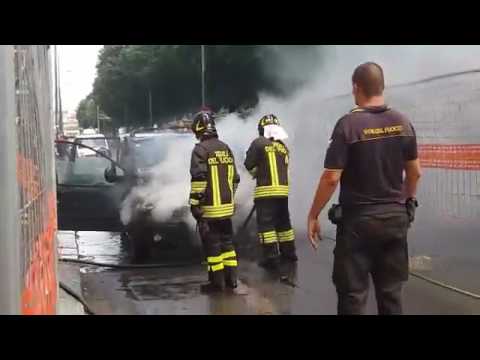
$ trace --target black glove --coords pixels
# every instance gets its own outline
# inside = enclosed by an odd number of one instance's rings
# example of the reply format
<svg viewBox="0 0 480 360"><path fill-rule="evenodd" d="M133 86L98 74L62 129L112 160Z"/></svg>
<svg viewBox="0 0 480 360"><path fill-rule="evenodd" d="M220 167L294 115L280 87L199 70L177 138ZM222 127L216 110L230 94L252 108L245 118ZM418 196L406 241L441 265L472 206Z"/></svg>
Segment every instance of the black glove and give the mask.
<svg viewBox="0 0 480 360"><path fill-rule="evenodd" d="M191 206L191 211L192 215L197 221L201 220L203 213L203 212L200 206Z"/></svg>
<svg viewBox="0 0 480 360"><path fill-rule="evenodd" d="M413 223L415 218L415 213L416 209L418 206L418 202L416 198L408 198L405 203L410 224L411 223Z"/></svg>

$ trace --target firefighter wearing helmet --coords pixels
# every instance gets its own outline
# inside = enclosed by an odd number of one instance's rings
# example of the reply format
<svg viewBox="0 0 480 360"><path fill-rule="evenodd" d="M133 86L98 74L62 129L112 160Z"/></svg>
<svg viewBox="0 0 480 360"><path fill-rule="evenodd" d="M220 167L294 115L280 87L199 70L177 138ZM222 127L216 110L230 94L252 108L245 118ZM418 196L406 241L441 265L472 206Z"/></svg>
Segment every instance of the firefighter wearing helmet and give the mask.
<svg viewBox="0 0 480 360"><path fill-rule="evenodd" d="M278 118L274 114L262 116L258 124L259 137L252 142L247 152L244 165L257 182L254 194L254 201L256 206L258 235L262 248L262 258L260 265L267 268L277 268L281 260L294 264L297 260L295 245L295 235L291 224L288 205L289 187L289 176L288 172L289 160L289 151L284 141L288 136L286 132L280 125Z"/></svg>
<svg viewBox="0 0 480 360"><path fill-rule="evenodd" d="M222 291L226 288L236 289L237 285L237 258L233 243L233 228L231 219L234 213L234 196L240 180L235 164L234 156L228 145L218 139L213 112L204 110L195 115L192 125L192 130L199 142L195 146L192 152L190 169L191 177L191 188L190 197L191 213L196 220L207 259L209 282L201 287L203 291Z"/></svg>

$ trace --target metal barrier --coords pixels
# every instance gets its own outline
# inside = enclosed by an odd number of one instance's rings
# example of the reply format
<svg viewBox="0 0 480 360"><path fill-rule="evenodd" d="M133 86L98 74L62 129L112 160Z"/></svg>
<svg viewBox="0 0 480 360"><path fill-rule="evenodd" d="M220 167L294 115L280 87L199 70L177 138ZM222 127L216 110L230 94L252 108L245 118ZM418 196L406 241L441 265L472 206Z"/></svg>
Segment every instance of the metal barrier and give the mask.
<svg viewBox="0 0 480 360"><path fill-rule="evenodd" d="M0 199L2 199L2 214L0 218L0 313L11 314L54 314L57 300L56 261L56 202L53 142L54 125L52 119L49 45L26 45L8 46L0 46L0 110L3 116L0 122L0 171L2 175L0 182Z"/></svg>
<svg viewBox="0 0 480 360"><path fill-rule="evenodd" d="M480 286L476 274L480 273L480 244L479 240L480 226L480 128L478 118L480 114L480 74L478 69L461 73L449 74L388 88L386 92L388 104L404 113L411 119L417 134L419 146L419 157L423 168L423 172L417 196L420 202L416 218L409 235L410 252L414 267L420 259L422 271L431 277L469 291L480 292ZM319 133L326 134L321 137L326 142L337 119L349 110L352 105L351 95L341 95L321 102L322 112L319 117L319 128L312 132L311 138L305 137L304 141L309 144L319 140ZM329 235L334 234L334 229L327 223L326 228ZM324 154L314 161L320 163Z"/></svg>
<svg viewBox="0 0 480 360"><path fill-rule="evenodd" d="M44 45L17 45L15 60L17 119L17 177L19 188L19 205L21 258L23 286L22 293L22 313L27 314L54 314L57 299L56 262L56 201L53 140L54 129L52 107L49 47Z"/></svg>

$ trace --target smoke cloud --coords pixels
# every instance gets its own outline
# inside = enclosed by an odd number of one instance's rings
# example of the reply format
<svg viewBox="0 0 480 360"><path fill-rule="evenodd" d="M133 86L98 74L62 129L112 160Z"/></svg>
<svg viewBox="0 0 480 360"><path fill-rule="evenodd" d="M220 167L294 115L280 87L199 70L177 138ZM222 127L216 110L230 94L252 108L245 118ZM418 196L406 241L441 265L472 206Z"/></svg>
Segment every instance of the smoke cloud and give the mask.
<svg viewBox="0 0 480 360"><path fill-rule="evenodd" d="M480 67L480 46L317 46L306 52L296 53L294 47L278 51L278 58L274 59L270 70L277 72L279 81L284 84L302 82L306 79L310 79L304 86L287 98L277 98L260 93L260 102L248 118L244 120L235 114L230 114L218 123L219 138L230 146L235 155L237 168L240 173L241 181L236 198L237 212L234 222L241 222L253 203L254 182L243 166L246 150L257 135L257 121L263 114L275 113L290 135L287 144L291 152L291 192L290 207L294 226L298 229L305 229L306 217L323 165L326 146L335 122L354 106L352 98L348 96L333 101L328 98L341 94L348 94L351 90L351 75L355 66L367 61L377 62L383 67L387 86L398 84L450 72L455 72ZM178 142L168 150L168 157L153 170L158 175L150 185L136 187L125 201L122 210L122 221L128 222L131 216L130 209L137 198L143 198L154 204L153 216L159 221L164 221L171 217L176 209L187 206L190 185L189 166L190 156L195 140L192 134L192 139ZM185 218L193 225L191 217L188 213Z"/></svg>
<svg viewBox="0 0 480 360"><path fill-rule="evenodd" d="M153 204L152 215L155 220L160 222L164 222L168 220L173 216L174 212L187 206L189 191L189 175L188 171L190 164L190 154L194 143L193 135L191 141L187 138L180 138L166 149L166 154L163 161L152 169L152 179L144 185L139 185L133 188L122 204L121 213L121 221L126 225L131 221L135 211L140 207L146 204ZM184 218L189 224L193 225L193 221L188 217Z"/></svg>

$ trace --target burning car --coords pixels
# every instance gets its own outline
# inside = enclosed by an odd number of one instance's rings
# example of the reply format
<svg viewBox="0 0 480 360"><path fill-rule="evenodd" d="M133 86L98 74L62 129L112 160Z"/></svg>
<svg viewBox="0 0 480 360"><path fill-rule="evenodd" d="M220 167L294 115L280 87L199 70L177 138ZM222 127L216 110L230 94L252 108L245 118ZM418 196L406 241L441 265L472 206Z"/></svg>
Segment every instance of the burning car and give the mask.
<svg viewBox="0 0 480 360"><path fill-rule="evenodd" d="M181 147L180 143L191 144L193 140L191 134L175 130L162 130L156 129L140 129L132 132L124 138L120 146L118 155L119 163L126 171L127 175L122 179L127 189L127 194L123 200L120 215L122 222L126 227L124 236L137 258L145 258L155 246L165 251L176 248L191 237L191 232L186 222L189 216L189 208L187 203L188 193L184 196L176 194L177 202L172 204L171 197L182 188L188 192L189 176L185 169L178 166L177 161L167 160L170 151L178 152ZM116 176L112 168L106 172L106 177L114 181ZM185 161L190 160L180 153L179 160Z"/></svg>
<svg viewBox="0 0 480 360"><path fill-rule="evenodd" d="M58 222L60 230L121 232L123 240L136 259L145 259L157 249L164 254L174 251L190 257L193 233L187 223L189 218L188 195L189 174L184 165L179 166L178 161L190 161L176 147L182 142L187 145L179 148L190 149L193 144L193 138L191 134L179 131L154 129L141 129L132 132L128 135L116 140L119 144L115 146L114 161L106 152L83 143L74 142L70 157L57 159L57 176ZM178 159L173 161L166 160L168 151L178 152ZM172 202L173 194L184 188L187 194L176 194L176 202ZM93 152L96 156L83 156L87 151ZM177 251L182 247L186 251Z"/></svg>

